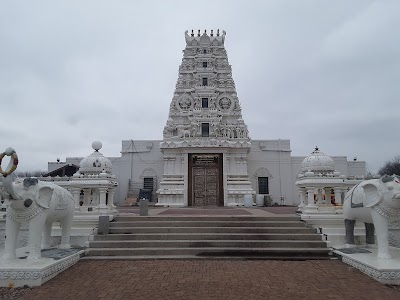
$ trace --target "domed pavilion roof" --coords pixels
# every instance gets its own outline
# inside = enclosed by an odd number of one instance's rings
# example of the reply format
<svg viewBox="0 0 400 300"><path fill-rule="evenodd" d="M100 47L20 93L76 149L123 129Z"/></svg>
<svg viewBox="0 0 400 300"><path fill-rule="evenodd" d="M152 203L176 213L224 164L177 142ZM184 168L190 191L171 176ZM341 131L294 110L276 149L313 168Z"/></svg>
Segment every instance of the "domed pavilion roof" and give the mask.
<svg viewBox="0 0 400 300"><path fill-rule="evenodd" d="M95 151L91 154L83 159L80 163L79 173L84 174L90 174L94 175L102 173L112 174L112 165L111 161L107 158L103 156L104 155L98 151L102 148L102 143L99 141L95 141L92 143L92 147Z"/></svg>
<svg viewBox="0 0 400 300"><path fill-rule="evenodd" d="M307 157L305 158L301 164L301 172L307 172L307 171L324 173L331 172L335 171L335 164L332 158L320 151L318 147L316 147L314 151Z"/></svg>

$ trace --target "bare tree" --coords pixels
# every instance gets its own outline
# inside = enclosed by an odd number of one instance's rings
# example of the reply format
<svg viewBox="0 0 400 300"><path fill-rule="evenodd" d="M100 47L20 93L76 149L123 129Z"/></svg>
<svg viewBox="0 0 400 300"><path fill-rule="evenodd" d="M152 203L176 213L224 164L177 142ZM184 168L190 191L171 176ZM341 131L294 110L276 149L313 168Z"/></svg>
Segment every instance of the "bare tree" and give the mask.
<svg viewBox="0 0 400 300"><path fill-rule="evenodd" d="M367 180L372 179L376 177L376 174L373 173L369 171L366 173L365 179Z"/></svg>
<svg viewBox="0 0 400 300"><path fill-rule="evenodd" d="M40 177L48 172L37 170L33 170L35 171L22 171L14 172L16 177Z"/></svg>
<svg viewBox="0 0 400 300"><path fill-rule="evenodd" d="M390 161L387 161L384 165L378 172L381 175L394 175L392 174L400 175L400 154Z"/></svg>

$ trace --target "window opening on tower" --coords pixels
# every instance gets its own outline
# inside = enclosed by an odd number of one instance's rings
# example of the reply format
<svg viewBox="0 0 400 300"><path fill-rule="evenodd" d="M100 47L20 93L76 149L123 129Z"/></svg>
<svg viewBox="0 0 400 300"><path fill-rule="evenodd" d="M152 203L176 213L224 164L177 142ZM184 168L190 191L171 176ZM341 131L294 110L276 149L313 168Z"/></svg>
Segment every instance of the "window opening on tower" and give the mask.
<svg viewBox="0 0 400 300"><path fill-rule="evenodd" d="M202 137L209 137L209 123L202 123Z"/></svg>
<svg viewBox="0 0 400 300"><path fill-rule="evenodd" d="M208 108L208 104L209 100L208 98L202 98L202 108Z"/></svg>

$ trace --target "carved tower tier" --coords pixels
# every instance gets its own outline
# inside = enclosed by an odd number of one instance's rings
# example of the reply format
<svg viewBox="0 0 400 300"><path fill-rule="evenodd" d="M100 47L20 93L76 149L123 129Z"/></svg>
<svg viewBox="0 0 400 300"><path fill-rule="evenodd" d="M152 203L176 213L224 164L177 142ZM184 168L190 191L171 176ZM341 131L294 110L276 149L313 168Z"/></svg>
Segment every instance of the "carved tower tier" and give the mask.
<svg viewBox="0 0 400 300"><path fill-rule="evenodd" d="M254 193L249 180L247 169L247 159L251 144L247 127L242 118L241 109L237 95L224 43L226 33L211 30L210 34L192 31L190 35L185 31L186 44L175 90L170 106L168 119L163 131L163 141L160 146L164 161L164 171L158 194L158 205L167 206L235 206L244 204L244 195Z"/></svg>

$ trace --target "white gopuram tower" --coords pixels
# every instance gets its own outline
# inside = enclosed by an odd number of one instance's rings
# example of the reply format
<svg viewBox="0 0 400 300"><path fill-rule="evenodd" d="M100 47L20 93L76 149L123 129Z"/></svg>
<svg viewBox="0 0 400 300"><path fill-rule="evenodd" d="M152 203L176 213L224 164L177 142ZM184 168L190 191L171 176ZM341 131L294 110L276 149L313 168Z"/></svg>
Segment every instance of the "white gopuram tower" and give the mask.
<svg viewBox="0 0 400 300"><path fill-rule="evenodd" d="M170 105L169 116L163 132L163 141L160 146L163 155L164 165L164 171L158 194L158 205L165 206L235 206L244 204L244 195L254 194L248 175L247 161L251 143L247 127L242 118L241 110L225 48L224 49L225 31L207 34L207 32L194 34L193 29L191 34L185 31L186 45L173 98Z"/></svg>

